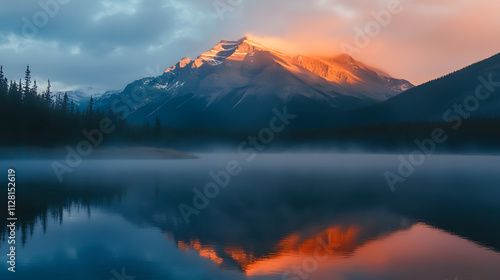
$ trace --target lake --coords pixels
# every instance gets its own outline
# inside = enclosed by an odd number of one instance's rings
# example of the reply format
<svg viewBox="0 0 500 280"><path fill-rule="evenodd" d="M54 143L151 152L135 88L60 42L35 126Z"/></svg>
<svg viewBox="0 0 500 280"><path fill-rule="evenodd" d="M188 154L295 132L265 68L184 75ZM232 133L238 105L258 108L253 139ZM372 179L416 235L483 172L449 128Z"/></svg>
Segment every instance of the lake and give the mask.
<svg viewBox="0 0 500 280"><path fill-rule="evenodd" d="M130 279L258 279L369 280L373 279L438 280L497 279L500 274L500 156L453 156L439 155L430 157L392 190L383 175L388 171L398 175L398 155L335 154L260 154L251 160L241 155L229 154L200 154L199 159L159 160L86 160L59 182L51 166L53 160L0 160L0 168L7 178L7 168L16 169L16 212L18 218L16 233L16 273L8 272L8 232L3 230L0 251L0 279ZM7 212L2 210L0 225L6 229ZM1 199L6 206L7 179Z"/></svg>

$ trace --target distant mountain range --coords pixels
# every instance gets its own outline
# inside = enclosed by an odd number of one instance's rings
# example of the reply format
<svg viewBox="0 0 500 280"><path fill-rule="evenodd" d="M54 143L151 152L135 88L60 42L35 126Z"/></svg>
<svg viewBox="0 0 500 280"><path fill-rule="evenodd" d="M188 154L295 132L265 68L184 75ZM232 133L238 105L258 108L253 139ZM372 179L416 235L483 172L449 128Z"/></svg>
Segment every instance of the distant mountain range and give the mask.
<svg viewBox="0 0 500 280"><path fill-rule="evenodd" d="M267 48L246 38L235 41L222 41L209 51L201 55L196 59L184 58L168 69L160 76L138 80L128 85L122 93L98 99L100 106L110 108L116 100L131 99L137 91L147 92L147 97L131 109L132 113L126 116L130 123L153 123L157 115L163 124L170 127L239 130L257 129L267 125L272 115L273 108L282 109L285 105L289 111L301 117L295 126L312 126L329 124L331 113L351 110L382 102L414 86L408 81L391 77L382 71L364 64L347 55L331 57L290 56L278 51Z"/></svg>
<svg viewBox="0 0 500 280"><path fill-rule="evenodd" d="M244 131L259 129L267 126L273 115L273 108L280 110L286 106L288 112L298 116L290 129L311 130L342 126L362 125L378 123L396 123L426 121L443 121L445 112L452 110L446 117L451 118L456 117L454 105L476 106L471 99L480 85L483 93L496 85L495 81L500 81L500 54L494 56L448 75L416 87L406 80L394 78L381 70L366 65L345 54L333 57L291 56L264 46L247 38L236 41L222 41L209 51L202 54L197 59L184 58L157 77L145 78L130 83L122 93L110 92L96 98L96 107L117 109L116 105L124 100L133 100L139 91L144 98L129 104L127 119L130 123L153 123L158 115L162 125L174 128ZM495 117L499 116L500 96L493 94L485 100L480 101L478 106L469 114L473 117Z"/></svg>
<svg viewBox="0 0 500 280"><path fill-rule="evenodd" d="M68 94L68 98L74 102L75 107L82 109L86 109L89 104L91 96L97 101L108 96L120 94L122 92L119 90L114 90L108 91L91 87L84 88L68 91L57 91L53 96L54 100L58 94L62 96L66 93Z"/></svg>

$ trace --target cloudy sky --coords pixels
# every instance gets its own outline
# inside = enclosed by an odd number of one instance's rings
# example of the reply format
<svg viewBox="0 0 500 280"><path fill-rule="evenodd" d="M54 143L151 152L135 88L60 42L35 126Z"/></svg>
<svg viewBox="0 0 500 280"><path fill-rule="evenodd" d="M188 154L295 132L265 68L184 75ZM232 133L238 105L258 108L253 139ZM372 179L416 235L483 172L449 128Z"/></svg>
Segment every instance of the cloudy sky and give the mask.
<svg viewBox="0 0 500 280"><path fill-rule="evenodd" d="M84 0L1 0L0 5L0 63L9 79L21 79L27 64L32 68L33 74L43 88L49 77L57 91L90 86L105 89L123 89L128 83L140 78L159 74L185 56L195 58L215 45L222 39L236 39L248 35L266 45L294 54L334 55L347 50L357 59L386 71L392 75L419 84L500 52L500 22L498 18L500 0L401 0L398 6L389 5L396 0Z"/></svg>

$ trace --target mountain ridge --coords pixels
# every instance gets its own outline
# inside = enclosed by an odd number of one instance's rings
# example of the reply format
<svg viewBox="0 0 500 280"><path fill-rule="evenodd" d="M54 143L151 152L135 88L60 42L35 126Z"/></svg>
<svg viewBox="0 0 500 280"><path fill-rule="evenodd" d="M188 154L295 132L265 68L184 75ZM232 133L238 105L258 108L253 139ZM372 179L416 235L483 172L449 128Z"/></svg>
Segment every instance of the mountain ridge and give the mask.
<svg viewBox="0 0 500 280"><path fill-rule="evenodd" d="M267 48L261 44L244 37L237 41L222 40L213 48L194 59L184 58L157 77L140 79L128 85L119 97L130 97L134 91L141 90L147 93L145 100L134 107L127 119L134 123L152 122L157 115L166 126L176 127L234 129L259 129L268 122L273 108L289 107L302 116L301 127L326 123L331 113L353 109L380 102L398 94L414 86L407 81L382 75L382 71L365 65L346 55L328 58L315 58L301 55L292 57L281 52ZM110 102L102 101L103 106L111 107Z"/></svg>
<svg viewBox="0 0 500 280"><path fill-rule="evenodd" d="M500 52L490 57L477 62L443 76L420 85L406 91L401 94L383 102L366 107L352 112L347 113L342 117L351 118L351 122L347 125L363 125L375 123L394 123L426 121L444 121L446 112L453 109L455 104L464 106L465 99L474 97L479 86L484 85L480 78L488 79L491 74L492 81L500 81ZM498 117L500 105L500 96L492 94L488 99L481 103L477 109L467 113L471 115L467 118L480 117ZM496 90L500 91L500 87Z"/></svg>

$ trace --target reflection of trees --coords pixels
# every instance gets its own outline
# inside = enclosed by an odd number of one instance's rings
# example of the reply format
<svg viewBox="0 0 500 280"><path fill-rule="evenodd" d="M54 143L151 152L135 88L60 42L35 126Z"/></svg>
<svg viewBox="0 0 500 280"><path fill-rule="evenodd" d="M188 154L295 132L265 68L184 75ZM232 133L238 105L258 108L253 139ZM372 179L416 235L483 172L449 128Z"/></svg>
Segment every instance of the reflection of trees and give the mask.
<svg viewBox="0 0 500 280"><path fill-rule="evenodd" d="M81 209L85 209L90 217L92 205L109 205L114 201L121 200L125 192L124 189L114 188L110 188L105 186L95 187L90 187L86 185L66 187L56 183L50 184L46 183L26 182L20 187L16 189L16 203L17 231L22 233L16 237L24 245L28 236L33 236L36 224L41 226L45 234L49 220L58 222L62 224L64 211L70 211L74 207ZM8 235L5 222L6 218L5 213L0 222L1 231L0 232L0 238L3 242Z"/></svg>
<svg viewBox="0 0 500 280"><path fill-rule="evenodd" d="M90 216L91 206L102 206L138 225L158 228L181 249L200 250L205 255L220 261L222 266L243 269L253 262L279 253L284 249L280 245L292 235L297 236L297 242L286 245L301 247L312 236L316 236L335 227L345 228L354 227L359 229L355 241L344 253L353 252L356 248L366 242L409 227L416 222L422 222L458 235L482 245L486 244L500 252L499 224L494 222L500 215L500 207L493 196L485 194L497 193L492 185L486 184L475 188L472 196L468 183L452 184L453 180L446 180L450 185L435 186L417 178L392 194L385 185L362 178L354 182L351 175L335 176L335 185L331 185L332 177L321 172L305 176L292 174L284 170L285 175L275 176L248 173L239 177L198 216L193 216L191 224L186 225L180 215L178 205L192 200L192 186L202 186L206 181L205 177L160 175L150 176L138 176L132 172L127 175L105 175L109 179L103 183L102 177L82 178L75 182L64 185L45 183L25 183L18 189L17 203L18 230L22 233L18 237L24 245L27 236L32 235L36 225L40 225L45 231L50 220L62 223L63 213L76 207L87 210ZM6 216L2 216L0 226L5 229ZM2 230L0 234L4 241L6 231Z"/></svg>

